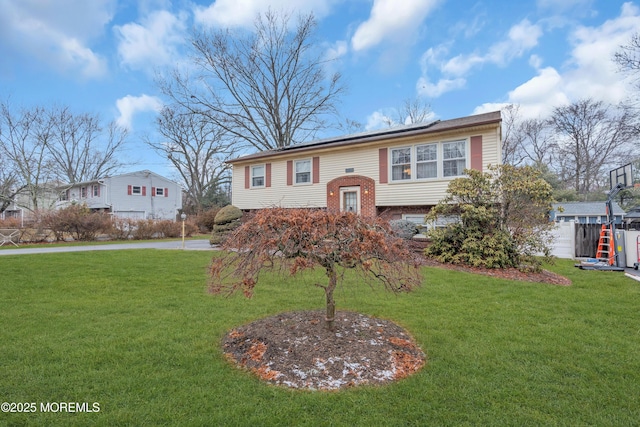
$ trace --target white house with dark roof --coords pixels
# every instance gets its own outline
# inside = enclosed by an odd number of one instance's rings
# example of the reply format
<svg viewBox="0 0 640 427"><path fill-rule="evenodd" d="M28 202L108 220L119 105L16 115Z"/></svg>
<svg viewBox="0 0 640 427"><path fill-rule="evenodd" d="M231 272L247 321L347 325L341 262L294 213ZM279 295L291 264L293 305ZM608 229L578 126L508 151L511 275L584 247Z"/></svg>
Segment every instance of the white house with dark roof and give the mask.
<svg viewBox="0 0 640 427"><path fill-rule="evenodd" d="M243 210L253 210L276 206L285 207L322 208L357 212L367 216L383 215L392 219L422 217L445 196L448 185L452 179L462 176L465 168L487 171L487 166L501 164L501 117L498 111L483 114L423 124L411 125L320 140L247 155L229 161L233 169L232 204Z"/></svg>
<svg viewBox="0 0 640 427"><path fill-rule="evenodd" d="M603 200L599 202L565 202L552 204L553 208L552 217L557 222L563 222L574 221L581 224L603 224L607 222L606 204ZM612 203L613 208L614 222L617 224L621 224L625 216L624 210L615 202ZM562 212L559 211L562 206Z"/></svg>
<svg viewBox="0 0 640 427"><path fill-rule="evenodd" d="M138 171L95 180L66 185L59 188L61 196L55 208L63 208L74 203L83 204L92 210L106 212L120 218L143 219L162 219L175 220L178 213L182 206L182 189L179 184L153 172L146 170Z"/></svg>

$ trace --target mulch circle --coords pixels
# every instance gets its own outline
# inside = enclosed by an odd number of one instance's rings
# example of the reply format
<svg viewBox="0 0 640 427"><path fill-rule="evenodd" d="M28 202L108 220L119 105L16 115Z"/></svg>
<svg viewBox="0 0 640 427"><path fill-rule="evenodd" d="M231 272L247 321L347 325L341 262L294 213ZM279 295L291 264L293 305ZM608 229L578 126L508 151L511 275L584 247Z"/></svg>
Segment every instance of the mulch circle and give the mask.
<svg viewBox="0 0 640 427"><path fill-rule="evenodd" d="M231 330L223 339L223 350L227 358L239 366L251 371L267 382L298 389L323 390L332 390L366 384L380 385L406 377L418 371L426 363L426 356L404 329L389 320L369 317L355 312L341 311L336 313L334 331L328 331L324 325L324 311L301 311L284 313L256 321Z"/></svg>
<svg viewBox="0 0 640 427"><path fill-rule="evenodd" d="M422 265L465 272L490 276L509 280L551 284L561 286L569 286L572 284L571 280L563 276L547 270L542 270L538 272L522 271L515 268L492 268L475 267L459 264L452 264L442 263L430 258L422 258Z"/></svg>

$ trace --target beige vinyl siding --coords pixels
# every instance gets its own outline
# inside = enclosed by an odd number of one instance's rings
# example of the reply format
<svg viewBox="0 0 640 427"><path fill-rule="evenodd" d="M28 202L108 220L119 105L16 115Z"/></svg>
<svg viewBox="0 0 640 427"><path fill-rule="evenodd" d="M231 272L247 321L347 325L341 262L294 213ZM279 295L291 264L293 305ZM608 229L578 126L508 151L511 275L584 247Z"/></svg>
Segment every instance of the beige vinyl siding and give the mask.
<svg viewBox="0 0 640 427"><path fill-rule="evenodd" d="M499 130L484 128L485 129L443 134L434 136L397 139L393 141L372 143L355 147L350 146L328 149L321 148L294 155L285 155L258 160L254 162L239 162L233 164L233 204L241 209L257 209L276 206L285 207L326 207L327 197L327 183L336 178L351 175L362 175L376 180L376 206L434 205L445 196L448 185L452 178L405 182L391 182L390 161L388 171L389 183L380 185L379 168L379 149L412 146L417 144L459 140L464 139L467 143L467 168L470 164L469 140L471 136L482 135L482 164L485 171L488 164L499 164L501 160L501 149L499 139ZM311 159L313 157L320 157L320 183L287 186L287 160ZM245 166L250 166L271 163L271 187L245 189ZM353 168L353 172L345 171Z"/></svg>

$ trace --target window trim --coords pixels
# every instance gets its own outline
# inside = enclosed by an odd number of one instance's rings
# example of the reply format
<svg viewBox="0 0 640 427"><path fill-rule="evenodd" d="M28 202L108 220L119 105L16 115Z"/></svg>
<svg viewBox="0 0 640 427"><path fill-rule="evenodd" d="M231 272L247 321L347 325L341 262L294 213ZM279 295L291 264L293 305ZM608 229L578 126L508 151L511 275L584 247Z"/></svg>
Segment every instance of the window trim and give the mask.
<svg viewBox="0 0 640 427"><path fill-rule="evenodd" d="M464 142L465 158L465 165L464 169L470 168L470 139L467 137L454 139L428 142L421 142L408 146L388 147L389 155L388 166L389 184L396 184L418 182L424 182L440 180L449 180L465 176L464 174L448 176L444 176L444 150L443 145L449 143ZM436 164L437 172L435 177L417 178L417 164L426 162L417 162L417 147L426 145L436 145L437 155ZM393 150L406 149L411 148L410 154L411 158L410 169L410 178L406 179L394 179L393 170Z"/></svg>
<svg viewBox="0 0 640 427"><path fill-rule="evenodd" d="M394 147L390 148L390 173L392 182L409 182L415 180L415 179L412 173L415 169L414 165L415 163L415 157L414 153L415 151L414 146L402 146L398 147ZM394 164L394 151L399 150L405 150L409 148L409 167L408 178L394 179L394 166L400 166L407 165L407 163L402 163ZM406 174L406 168L402 175Z"/></svg>
<svg viewBox="0 0 640 427"><path fill-rule="evenodd" d="M144 186L138 185L132 185L131 188L131 195L134 196L142 196L142 187ZM138 190L138 192L136 192L136 187Z"/></svg>
<svg viewBox="0 0 640 427"><path fill-rule="evenodd" d="M266 186L266 164L258 164L254 165L250 165L250 173L249 177L250 181L250 188L265 188ZM262 167L262 174L263 175L259 176L254 175L254 169ZM262 177L262 185L254 185L254 179L261 177Z"/></svg>
<svg viewBox="0 0 640 427"><path fill-rule="evenodd" d="M293 169L292 171L293 175L293 184L301 186L309 185L313 185L313 158L306 158L293 161ZM297 163L308 162L309 166L309 172L299 172L301 173L308 174L310 180L303 182L298 182Z"/></svg>
<svg viewBox="0 0 640 427"><path fill-rule="evenodd" d="M458 140L442 141L441 144L442 158L441 162L442 168L442 177L445 179L451 179L459 177L465 175L463 173L456 175L451 175L445 176L444 173L445 169L444 168L444 162L447 161L451 162L452 161L458 161L462 158L459 157L451 159L444 159L444 144L452 144L457 143L464 142L464 156L465 166L463 170L469 167L470 156L468 155L469 151L469 143L467 139L461 140L463 139L456 139Z"/></svg>
<svg viewBox="0 0 640 427"><path fill-rule="evenodd" d="M440 149L441 143L437 142L431 142L429 143L425 143L417 144L413 146L415 153L415 180L421 181L428 180L438 179L442 170L441 165L441 151ZM418 147L423 147L426 146L436 146L436 160L418 161L418 152L417 154ZM433 177L426 177L422 178L418 177L418 164L433 163L435 162L436 166L436 175Z"/></svg>

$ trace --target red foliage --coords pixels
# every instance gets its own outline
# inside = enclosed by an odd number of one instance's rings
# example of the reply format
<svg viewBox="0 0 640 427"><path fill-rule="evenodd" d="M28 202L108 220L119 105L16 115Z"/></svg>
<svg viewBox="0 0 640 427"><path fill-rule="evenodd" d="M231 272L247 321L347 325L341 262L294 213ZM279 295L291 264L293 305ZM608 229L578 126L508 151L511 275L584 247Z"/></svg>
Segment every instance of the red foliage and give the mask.
<svg viewBox="0 0 640 427"><path fill-rule="evenodd" d="M241 289L247 297L251 296L261 271L273 270L292 275L304 270L319 267L324 269L329 279L328 284L324 287L327 298L327 321L332 321L332 313L334 308L333 293L338 281L345 269L352 269L365 278L381 284L387 289L394 292L409 291L418 286L421 280L417 259L402 239L394 237L387 223L377 218L367 218L351 213L337 213L320 210L273 208L260 211L234 231L223 247L228 251L225 256L213 259L211 270L210 292L229 294Z"/></svg>

